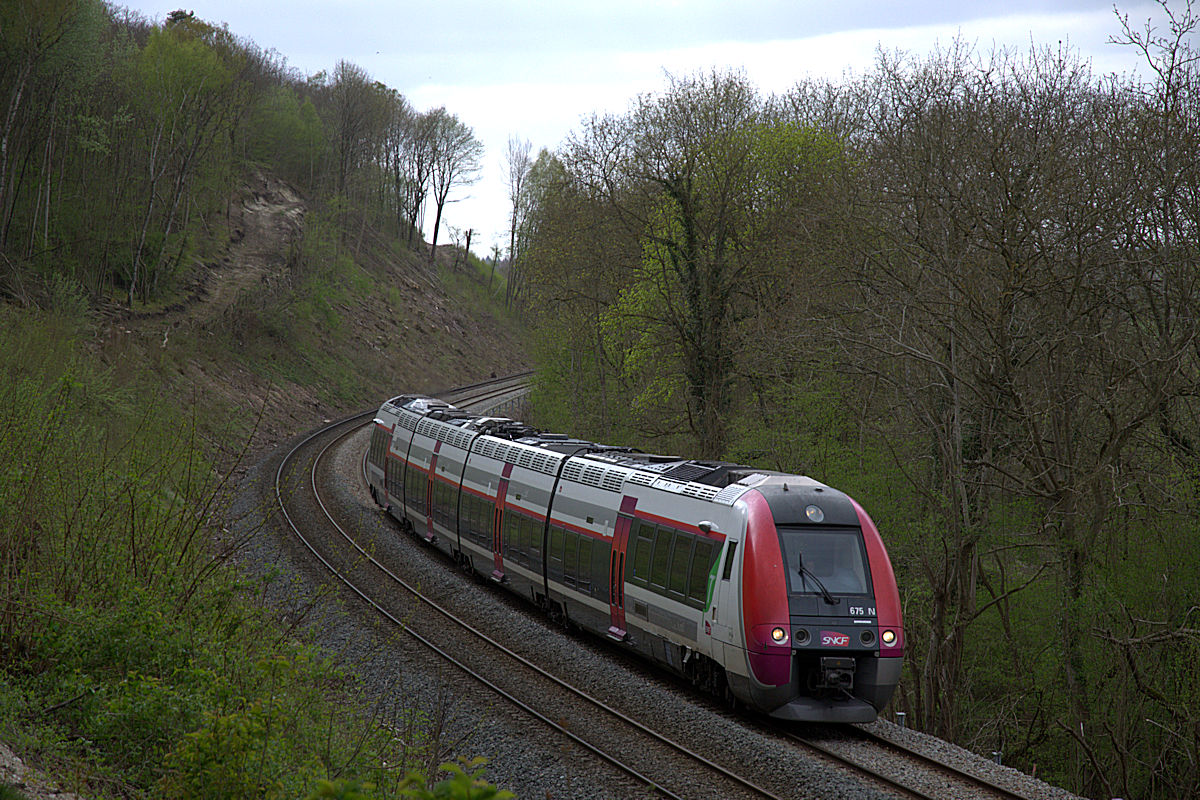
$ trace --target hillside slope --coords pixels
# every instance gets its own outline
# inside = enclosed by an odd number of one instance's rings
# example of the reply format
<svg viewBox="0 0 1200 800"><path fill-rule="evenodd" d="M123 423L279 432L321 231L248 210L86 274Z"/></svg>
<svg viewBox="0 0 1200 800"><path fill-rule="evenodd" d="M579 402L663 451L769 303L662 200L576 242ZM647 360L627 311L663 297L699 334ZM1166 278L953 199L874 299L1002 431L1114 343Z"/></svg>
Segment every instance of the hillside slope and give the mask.
<svg viewBox="0 0 1200 800"><path fill-rule="evenodd" d="M468 265L447 266L455 254L440 247L437 269L428 266L423 251L410 251L363 220L338 219L342 228L355 227L353 235L337 233L328 216L310 210L298 192L286 182L262 171L254 173L231 203L227 244L213 256L195 265L184 296L160 309L108 315L100 341L99 356L119 370L141 363L158 372L172 394L224 420L232 410L235 422L228 434L247 431L261 412L256 447L276 442L325 419L405 391L429 391L527 367L517 322L502 318L488 298L487 278Z"/></svg>
<svg viewBox="0 0 1200 800"><path fill-rule="evenodd" d="M286 665L296 694L282 696L301 716L320 706L302 693L329 680L269 608L262 614L243 577L220 570L246 541L225 541L233 525L225 496L272 446L343 413L369 408L400 392L430 391L525 367L520 325L493 302L504 290L461 254L442 248L436 266L360 216L311 207L293 186L259 171L230 199L228 212L172 298L157 306L130 309L112 304L96 309L78 294L52 295L51 311L0 305L5 399L0 435L17 469L0 470L0 495L21 501L0 504L6 609L25 603L35 611L6 619L0 643L0 743L0 790L13 783L32 799L61 795L37 771L62 777L57 786L91 796L97 786L118 780L129 797L159 784L167 753L187 752L189 734L223 706L215 697L236 685L235 716L279 700L265 684L261 664ZM121 640L108 649L75 638L91 635ZM146 714L138 710L149 696L166 705ZM273 737L261 744L287 752L291 744Z"/></svg>

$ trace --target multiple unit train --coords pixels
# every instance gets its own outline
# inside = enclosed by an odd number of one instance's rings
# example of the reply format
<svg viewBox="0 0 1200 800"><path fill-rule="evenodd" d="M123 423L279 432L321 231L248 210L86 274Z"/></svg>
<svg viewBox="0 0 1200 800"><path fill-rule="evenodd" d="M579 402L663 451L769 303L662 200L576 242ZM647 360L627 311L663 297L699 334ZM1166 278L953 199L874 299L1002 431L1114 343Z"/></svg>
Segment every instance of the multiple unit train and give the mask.
<svg viewBox="0 0 1200 800"><path fill-rule="evenodd" d="M542 432L514 420L470 414L429 396L405 395L386 401L378 411L365 460L371 496L415 534L471 570L536 603L555 618L606 637L686 677L704 689L781 719L826 722L872 721L889 700L900 677L904 640L899 597L892 566L874 522L852 498L807 477L758 470L728 463L659 456Z"/></svg>

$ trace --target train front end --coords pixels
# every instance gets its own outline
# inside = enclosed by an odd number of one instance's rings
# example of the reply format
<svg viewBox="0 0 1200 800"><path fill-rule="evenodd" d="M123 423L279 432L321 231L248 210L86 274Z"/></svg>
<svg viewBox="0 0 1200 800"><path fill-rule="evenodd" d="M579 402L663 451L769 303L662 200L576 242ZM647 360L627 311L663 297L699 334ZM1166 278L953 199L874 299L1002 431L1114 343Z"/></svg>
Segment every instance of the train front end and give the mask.
<svg viewBox="0 0 1200 800"><path fill-rule="evenodd" d="M743 495L739 502L745 503L747 524L743 565L742 616L750 678L744 690L752 705L779 719L825 722L870 722L887 705L900 678L904 641L899 595L891 563L873 521L855 501L837 490L799 476L775 476Z"/></svg>

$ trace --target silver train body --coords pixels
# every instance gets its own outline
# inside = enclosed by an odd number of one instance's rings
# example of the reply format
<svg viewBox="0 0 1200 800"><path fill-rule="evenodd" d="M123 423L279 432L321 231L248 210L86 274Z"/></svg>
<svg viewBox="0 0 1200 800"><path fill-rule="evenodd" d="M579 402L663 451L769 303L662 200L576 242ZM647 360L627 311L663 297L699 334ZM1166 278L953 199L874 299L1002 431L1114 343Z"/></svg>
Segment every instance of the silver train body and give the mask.
<svg viewBox="0 0 1200 800"><path fill-rule="evenodd" d="M554 618L602 636L688 678L706 690L780 719L834 722L869 722L887 704L900 677L904 643L899 597L891 564L874 523L862 508L845 494L805 477L767 472L732 464L651 455L542 432L515 421L466 413L433 398L406 394L383 403L378 413L365 461L372 496L407 529L466 568L537 604Z"/></svg>

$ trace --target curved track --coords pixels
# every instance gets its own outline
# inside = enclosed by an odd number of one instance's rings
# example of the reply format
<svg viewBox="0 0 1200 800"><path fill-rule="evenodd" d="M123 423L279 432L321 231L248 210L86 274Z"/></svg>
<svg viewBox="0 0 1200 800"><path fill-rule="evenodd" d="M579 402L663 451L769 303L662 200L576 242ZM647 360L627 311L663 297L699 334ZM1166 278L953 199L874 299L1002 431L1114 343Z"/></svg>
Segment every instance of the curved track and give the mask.
<svg viewBox="0 0 1200 800"><path fill-rule="evenodd" d="M1026 796L944 763L932 757L856 725L831 727L830 733L839 734L838 739L803 734L779 728L781 734L805 748L869 776L880 784L914 800L939 800L966 797L1006 800L1030 800Z"/></svg>
<svg viewBox="0 0 1200 800"><path fill-rule="evenodd" d="M422 645L516 707L598 758L612 765L665 798L691 798L694 778L685 787L671 788L671 776L682 772L677 759L690 761L689 773L701 768L709 774L702 782L717 797L782 797L653 729L554 675L475 628L421 592L377 560L347 533L323 498L317 477L322 456L373 416L373 412L365 412L330 425L301 441L281 462L275 477L275 496L288 527L309 552L349 590ZM470 659L461 657L421 632L394 611L389 600L380 597L379 580L403 590L476 642L472 654L486 649L491 655ZM305 491L320 510L322 520L354 555L346 562L345 553L333 554L322 550L289 509L296 497L284 488L286 474L302 455L317 450L305 472L308 479ZM444 393L443 398L463 408L494 408L497 398L513 393L511 381L500 388L490 383L461 392ZM542 701L551 690L574 706L582 704L587 708L551 715L542 710ZM573 731L556 719L587 719L590 725L586 735ZM366 581L361 573L368 565L376 580ZM602 711L607 722L602 726L595 712ZM500 658L507 660L502 669L495 666ZM374 587L370 593L361 587L368 582ZM504 681L496 679L496 672L505 672ZM519 670L525 675L513 680L513 674ZM493 668L480 669L479 661ZM627 757L636 752L638 759Z"/></svg>
<svg viewBox="0 0 1200 800"><path fill-rule="evenodd" d="M533 719L659 795L672 798L695 797L697 787L703 787L705 797L791 797L785 788L768 788L761 779L741 775L737 765L723 765L622 712L546 670L495 640L429 597L379 561L347 532L323 497L318 473L324 455L374 417L374 409L333 423L302 440L282 460L275 475L275 497L288 528L305 549L356 596L421 645ZM868 782L900 796L930 800L946 798L981 797L1014 800L1023 797L856 726L839 727L840 739L804 735L773 724L770 731L850 770ZM516 401L528 378L521 375L438 394L463 409L489 412ZM415 612L395 598L401 592L440 622L414 625ZM296 484L294 467L307 455L303 487ZM588 720L587 732L575 731L562 720ZM680 783L681 773L691 777Z"/></svg>

